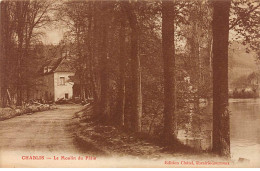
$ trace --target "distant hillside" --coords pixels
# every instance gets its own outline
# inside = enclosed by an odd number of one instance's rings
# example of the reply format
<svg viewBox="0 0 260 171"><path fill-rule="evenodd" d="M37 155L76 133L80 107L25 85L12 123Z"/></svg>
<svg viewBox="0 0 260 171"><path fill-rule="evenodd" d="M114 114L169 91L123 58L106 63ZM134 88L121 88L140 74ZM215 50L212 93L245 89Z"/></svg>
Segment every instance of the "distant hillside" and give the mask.
<svg viewBox="0 0 260 171"><path fill-rule="evenodd" d="M256 64L255 60L256 58L256 53L254 52L246 53L246 47L243 45L236 42L232 42L230 45L229 50L229 84L238 78L242 76L248 75L255 71L259 70L260 66Z"/></svg>

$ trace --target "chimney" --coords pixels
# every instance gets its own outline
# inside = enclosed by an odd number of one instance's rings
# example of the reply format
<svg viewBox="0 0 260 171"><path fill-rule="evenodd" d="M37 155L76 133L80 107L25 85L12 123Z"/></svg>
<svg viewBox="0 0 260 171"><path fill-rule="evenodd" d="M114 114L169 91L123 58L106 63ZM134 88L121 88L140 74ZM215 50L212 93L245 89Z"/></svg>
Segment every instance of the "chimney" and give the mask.
<svg viewBox="0 0 260 171"><path fill-rule="evenodd" d="M67 51L63 52L62 53L62 58L65 58L66 60L67 55Z"/></svg>

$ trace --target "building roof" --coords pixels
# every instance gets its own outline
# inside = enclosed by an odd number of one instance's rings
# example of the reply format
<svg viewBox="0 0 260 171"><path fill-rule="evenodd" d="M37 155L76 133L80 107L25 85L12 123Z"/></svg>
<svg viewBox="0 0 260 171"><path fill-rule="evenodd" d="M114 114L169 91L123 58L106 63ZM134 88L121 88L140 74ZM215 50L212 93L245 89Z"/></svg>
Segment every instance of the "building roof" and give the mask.
<svg viewBox="0 0 260 171"><path fill-rule="evenodd" d="M64 58L55 58L47 61L41 66L39 71L40 75L44 75L56 72L75 72L75 70L73 66L72 65L72 61L68 59Z"/></svg>

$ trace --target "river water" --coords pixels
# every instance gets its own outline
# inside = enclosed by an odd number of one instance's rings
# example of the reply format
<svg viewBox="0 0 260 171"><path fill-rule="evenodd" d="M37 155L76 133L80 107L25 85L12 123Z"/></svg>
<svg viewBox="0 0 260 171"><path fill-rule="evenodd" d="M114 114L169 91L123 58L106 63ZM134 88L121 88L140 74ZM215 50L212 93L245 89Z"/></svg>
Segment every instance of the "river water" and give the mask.
<svg viewBox="0 0 260 171"><path fill-rule="evenodd" d="M230 126L231 148L231 154L233 159L244 158L248 159L251 161L260 161L260 99L229 99L229 108L231 112L230 121Z"/></svg>
<svg viewBox="0 0 260 171"><path fill-rule="evenodd" d="M231 151L231 155L232 159L236 161L240 158L244 158L250 160L250 162L260 162L260 99L229 99L229 109L231 113L230 116L230 131ZM211 121L203 122L201 126L201 132L194 137L192 137L186 134L185 131L181 130L178 133L178 137L183 143L191 146L198 149L207 150L211 150L212 138L212 119ZM206 107L205 116L212 118L212 103L209 103Z"/></svg>

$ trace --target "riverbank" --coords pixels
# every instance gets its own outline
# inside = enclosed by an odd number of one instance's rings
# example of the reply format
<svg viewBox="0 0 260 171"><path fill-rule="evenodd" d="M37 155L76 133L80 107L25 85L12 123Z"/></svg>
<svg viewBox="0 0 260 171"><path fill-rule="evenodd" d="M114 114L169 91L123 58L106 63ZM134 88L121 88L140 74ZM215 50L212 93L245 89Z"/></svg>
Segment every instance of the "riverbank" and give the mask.
<svg viewBox="0 0 260 171"><path fill-rule="evenodd" d="M83 110L75 114L74 121L74 126L76 130L75 135L76 141L82 146L87 145L98 151L99 154L113 156L113 155L120 156L133 156L147 159L151 158L155 159L167 155L174 153L179 154L187 153L194 154L198 152L196 150L182 144L179 142L175 149L168 147L163 146L161 141L152 137L142 134L138 134L124 130L120 130L113 126L107 126L99 124L93 120L93 108L89 105Z"/></svg>

